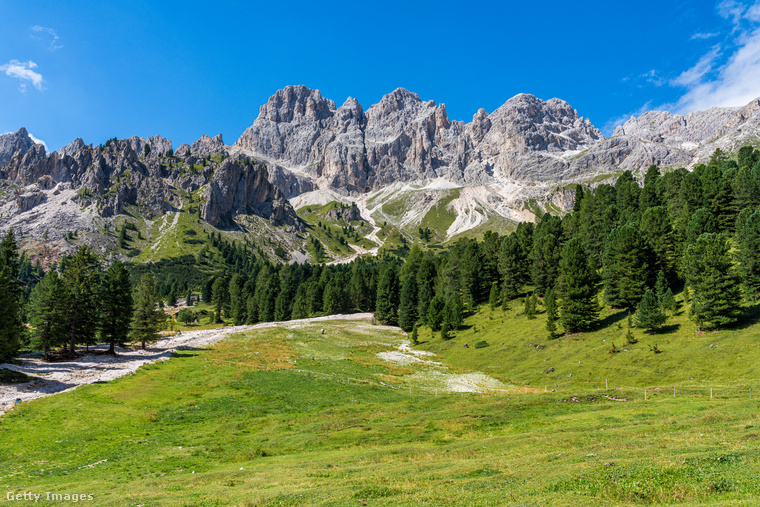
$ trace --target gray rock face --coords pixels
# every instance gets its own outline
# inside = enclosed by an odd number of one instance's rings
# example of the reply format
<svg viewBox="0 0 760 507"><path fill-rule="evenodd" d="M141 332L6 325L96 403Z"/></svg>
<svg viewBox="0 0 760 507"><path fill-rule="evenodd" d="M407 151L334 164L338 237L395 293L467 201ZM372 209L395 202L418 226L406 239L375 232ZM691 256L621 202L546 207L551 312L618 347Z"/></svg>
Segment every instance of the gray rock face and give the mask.
<svg viewBox="0 0 760 507"><path fill-rule="evenodd" d="M22 156L33 146L35 145L25 128L21 127L17 132L0 135L0 167L7 165L10 161L16 152L20 151Z"/></svg>
<svg viewBox="0 0 760 507"><path fill-rule="evenodd" d="M37 190L14 194L16 208L20 213L32 209L45 200L45 191L61 184L78 191L72 199L83 207L94 205L100 216L107 217L124 213L127 206L134 206L149 219L168 211L175 211L184 205L171 187L178 187L191 194L206 185L206 201L201 208L202 216L214 225L218 225L240 213L254 213L282 224L299 225L296 215L279 190L269 182L267 166L255 163L242 156L230 157L220 135L213 138L205 137L193 144L198 155L168 157L171 141L160 136L143 139L137 137L109 142L109 146L93 147L78 139L61 149L61 153L46 154L44 146L33 144L25 150L17 149L7 165L0 169L0 182L4 180L19 188L35 184ZM203 156L213 154L221 156L206 161ZM221 152L212 152L213 147L219 147ZM145 146L149 146L149 154L145 155Z"/></svg>
<svg viewBox="0 0 760 507"><path fill-rule="evenodd" d="M421 100L418 95L401 88L387 95L365 112L355 99L350 98L338 109L332 101L323 98L318 90L297 86L278 90L260 110L259 116L234 145L255 155L282 166L295 173L308 175L320 187L342 188L352 191L364 192L398 181L442 177L461 184L486 184L502 179L554 179L566 172L573 172L569 163L552 154L584 149L603 137L587 120L582 118L565 102L555 99L545 102L529 95L518 95L489 116L482 108L469 124L449 121L445 106Z"/></svg>
<svg viewBox="0 0 760 507"><path fill-rule="evenodd" d="M279 190L268 181L266 167L258 164L246 164L227 158L216 170L205 191L205 201L201 207L201 217L214 226L230 224L233 215L253 213L272 220L275 225L300 225L295 213Z"/></svg>
<svg viewBox="0 0 760 507"><path fill-rule="evenodd" d="M222 153L226 153L226 148L223 142L221 133L212 138L206 135L204 135L198 140L194 142L190 148L191 154L198 156L206 156L221 152ZM180 148L179 155L184 156L185 151Z"/></svg>
<svg viewBox="0 0 760 507"><path fill-rule="evenodd" d="M395 90L365 112L355 99L350 98L339 108L317 91L299 85L277 91L261 109L259 116L237 141L235 146L297 175L311 179L316 187L363 193L399 181L441 177L460 185L544 183L572 179L591 173L646 169L651 164L666 166L691 166L707 159L717 147L730 152L760 136L760 99L740 108L715 108L683 116L660 112L650 112L630 120L607 139L587 119L580 117L567 102L557 99L544 101L527 94L516 95L491 114L480 108L470 123L449 121L444 105L421 100L418 95L403 89ZM294 196L295 186L286 190Z"/></svg>

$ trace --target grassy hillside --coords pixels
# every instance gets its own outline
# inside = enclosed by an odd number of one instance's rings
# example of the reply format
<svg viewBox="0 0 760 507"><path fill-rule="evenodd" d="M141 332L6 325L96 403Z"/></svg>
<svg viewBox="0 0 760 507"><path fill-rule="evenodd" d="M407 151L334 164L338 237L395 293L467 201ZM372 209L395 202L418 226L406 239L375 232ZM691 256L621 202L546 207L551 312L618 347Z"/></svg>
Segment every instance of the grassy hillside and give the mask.
<svg viewBox="0 0 760 507"><path fill-rule="evenodd" d="M605 391L570 388L548 393L509 388L484 394L444 393L421 379L456 377L463 371L417 362L407 365L387 363L376 354L394 351L403 337L397 330L353 322L294 324L237 335L207 350L184 350L169 361L149 366L125 378L22 404L0 420L0 482L7 491L92 493L96 505L413 505L579 505L602 506L628 504L753 505L760 494L758 452L755 444L760 423L756 400L662 396L647 400L626 395L627 402L603 398ZM566 354L554 354L569 365L582 347L568 340ZM493 356L491 364L500 367L509 355L482 348ZM469 326L490 315L485 311L469 320ZM435 360L454 358L453 347Z"/></svg>
<svg viewBox="0 0 760 507"><path fill-rule="evenodd" d="M455 333L453 340L445 341L426 327L420 329L421 346L445 357L447 361L464 367L481 370L513 383L566 388L603 388L607 378L610 386L628 386L642 390L658 388L666 394L676 387L709 394L710 386L719 391L747 394L752 385L760 391L760 357L756 354L757 332L757 315L734 329L698 333L695 325L688 317L682 294L677 294L676 299L680 308L668 321L659 334L632 328L637 343L631 344L626 342L627 312L606 308L601 312L599 330L549 339L545 328L546 320L544 308L540 305L537 317L531 321L523 313L523 304L515 300L507 311L482 306L480 311L466 319L463 328ZM489 345L475 349L475 344L482 341ZM653 352L655 344L660 353ZM751 307L750 314L757 313Z"/></svg>

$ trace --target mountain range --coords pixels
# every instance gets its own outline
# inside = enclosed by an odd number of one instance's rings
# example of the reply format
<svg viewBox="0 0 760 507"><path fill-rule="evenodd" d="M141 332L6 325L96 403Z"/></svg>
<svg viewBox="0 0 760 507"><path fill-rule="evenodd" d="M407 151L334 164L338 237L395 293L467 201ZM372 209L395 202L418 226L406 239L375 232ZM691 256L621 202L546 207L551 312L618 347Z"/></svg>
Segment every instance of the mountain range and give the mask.
<svg viewBox="0 0 760 507"><path fill-rule="evenodd" d="M77 242L71 235L114 255L125 255L115 247L115 227L128 221L150 235L142 250L162 251L153 242L165 239L168 229L201 227L221 230L258 243L269 257L280 247L290 260L309 260L310 221L302 216L330 203L356 204L358 218L376 229L380 222L394 226L399 236L416 240L415 230L430 227L437 243L492 228L503 232L543 211L561 213L572 206L572 185L612 181L626 169L640 175L651 165L689 168L707 161L718 147L729 155L745 144L757 145L760 138L760 98L742 107L715 108L683 115L654 111L630 118L608 138L562 99L542 100L527 94L516 95L490 114L481 108L468 123L449 120L444 104L421 100L418 94L399 88L366 109L350 97L341 106L304 86L288 86L272 95L250 127L231 145L224 144L221 134L174 148L171 141L162 137L113 139L101 146L86 145L81 138L50 154L23 129L0 136L0 233L12 226L33 250L46 249L49 257L71 249Z"/></svg>

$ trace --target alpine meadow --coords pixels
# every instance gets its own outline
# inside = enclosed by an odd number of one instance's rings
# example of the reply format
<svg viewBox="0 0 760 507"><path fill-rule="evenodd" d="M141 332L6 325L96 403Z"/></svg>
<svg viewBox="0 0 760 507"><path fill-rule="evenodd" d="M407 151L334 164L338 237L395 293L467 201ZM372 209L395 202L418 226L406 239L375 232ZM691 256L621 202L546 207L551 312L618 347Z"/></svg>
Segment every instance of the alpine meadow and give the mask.
<svg viewBox="0 0 760 507"><path fill-rule="evenodd" d="M8 5L9 27L0 44L0 158L0 488L8 505L189 506L754 506L760 496L760 347L760 49L760 3L732 2L678 8L653 4L609 6L604 13L551 1L541 5L391 6L380 7L294 4L284 13L270 5L219 6L146 4L100 5L74 16L52 3L34 0L35 8ZM402 82L453 98L448 107L400 86ZM285 83L324 80L323 90ZM474 108L470 122L460 121L462 107ZM336 102L352 86L358 95Z"/></svg>

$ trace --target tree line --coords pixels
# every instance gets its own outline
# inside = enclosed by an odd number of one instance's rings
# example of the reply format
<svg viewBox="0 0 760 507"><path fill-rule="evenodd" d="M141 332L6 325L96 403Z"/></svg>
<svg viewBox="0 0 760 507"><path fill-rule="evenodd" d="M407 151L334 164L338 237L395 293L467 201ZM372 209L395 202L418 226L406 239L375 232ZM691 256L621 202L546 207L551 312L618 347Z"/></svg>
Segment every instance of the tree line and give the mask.
<svg viewBox="0 0 760 507"><path fill-rule="evenodd" d="M576 186L573 210L561 217L543 213L535 223L520 223L509 236L487 231L481 240L463 239L436 253L413 245L403 261L394 255L357 259L347 265L282 265L269 262L256 246L227 241L218 233L208 233L198 254L143 264L113 264L103 271L90 251L80 249L73 257L61 260L48 282L32 289L21 278L20 259L11 233L0 245L0 289L5 302L0 307L5 322L14 323L2 329L0 350L14 350L12 329L21 330L26 315L33 335L46 326L38 320L44 301L82 301L94 314L81 316L66 306L63 318L49 320L66 322L66 342L63 331L51 332L60 339L49 343L70 348L99 339L110 341L135 340L140 331L134 324L140 296L146 308L160 299L170 303L196 293L213 307L212 323L226 319L236 325L360 311L374 312L377 320L415 333L416 326L426 325L447 339L480 304L508 307L521 299L529 319L540 301L545 307L549 337L588 330L597 327L602 306L628 310L639 327L654 330L662 326L675 309L674 291L682 288L692 318L698 327L713 328L731 325L744 317L745 301L757 301L760 287L760 151L745 146L734 160L717 151L707 164L663 173L652 165L639 183L630 171L623 172L613 184L601 184L593 189ZM120 308L126 308L127 285L144 287L133 294L135 311L127 320L130 335L117 335L107 326L118 317L103 309L115 287L123 287ZM39 268L29 266L23 271L32 279ZM24 312L24 293L30 296Z"/></svg>

